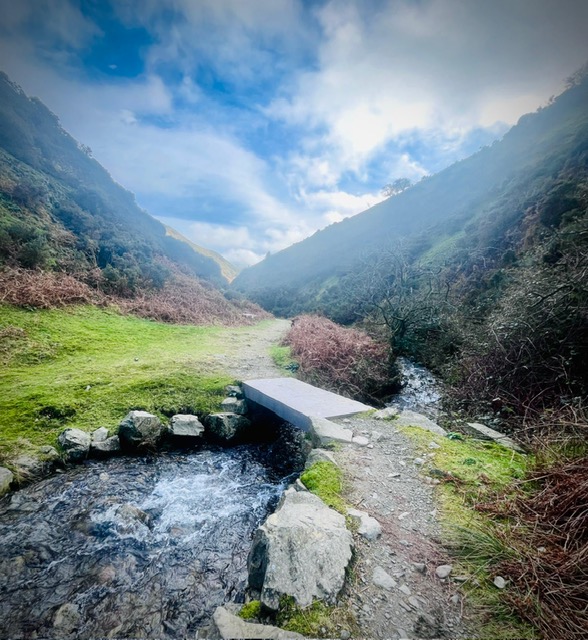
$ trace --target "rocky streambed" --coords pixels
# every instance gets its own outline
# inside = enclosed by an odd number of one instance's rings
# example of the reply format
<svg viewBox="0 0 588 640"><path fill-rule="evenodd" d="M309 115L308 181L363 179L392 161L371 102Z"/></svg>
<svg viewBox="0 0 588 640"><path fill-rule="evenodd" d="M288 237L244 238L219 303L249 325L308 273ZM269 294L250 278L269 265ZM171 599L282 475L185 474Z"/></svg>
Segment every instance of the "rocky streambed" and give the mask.
<svg viewBox="0 0 588 640"><path fill-rule="evenodd" d="M124 457L101 461L90 461L5 497L0 504L0 638L78 638L123 637L167 638L197 637L197 630L208 623L216 607L225 603L242 601L247 583L247 558L253 533L275 506L289 479L288 461L280 460L273 445L264 444L164 453L154 457Z"/></svg>

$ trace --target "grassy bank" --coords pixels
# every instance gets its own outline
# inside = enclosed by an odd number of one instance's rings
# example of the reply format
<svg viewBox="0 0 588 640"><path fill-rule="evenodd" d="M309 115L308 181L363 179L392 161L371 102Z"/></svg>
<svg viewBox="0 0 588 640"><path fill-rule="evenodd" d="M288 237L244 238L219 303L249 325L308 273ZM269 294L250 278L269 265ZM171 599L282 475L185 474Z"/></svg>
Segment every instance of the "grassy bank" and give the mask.
<svg viewBox="0 0 588 640"><path fill-rule="evenodd" d="M227 336L243 330L214 327L176 326L118 314L114 311L88 306L73 307L62 310L28 310L0 305L0 454L4 459L41 444L53 444L58 433L66 426L90 430L103 426L114 428L131 408L148 410L164 418L178 412L200 413L215 409L222 398L223 388L230 381L217 356L225 352Z"/></svg>

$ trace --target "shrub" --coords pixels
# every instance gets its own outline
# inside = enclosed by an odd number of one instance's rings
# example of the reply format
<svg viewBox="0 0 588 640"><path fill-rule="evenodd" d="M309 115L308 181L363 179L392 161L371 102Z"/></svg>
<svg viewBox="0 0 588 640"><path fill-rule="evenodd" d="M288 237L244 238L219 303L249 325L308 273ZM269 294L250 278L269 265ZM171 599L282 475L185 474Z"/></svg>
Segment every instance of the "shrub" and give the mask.
<svg viewBox="0 0 588 640"><path fill-rule="evenodd" d="M362 331L342 327L323 317L304 315L294 319L290 330L285 339L285 343L291 347L291 355L299 364L299 374L307 381L333 390L344 395L371 401L381 397L391 390L390 376L391 370L386 345L375 341Z"/></svg>

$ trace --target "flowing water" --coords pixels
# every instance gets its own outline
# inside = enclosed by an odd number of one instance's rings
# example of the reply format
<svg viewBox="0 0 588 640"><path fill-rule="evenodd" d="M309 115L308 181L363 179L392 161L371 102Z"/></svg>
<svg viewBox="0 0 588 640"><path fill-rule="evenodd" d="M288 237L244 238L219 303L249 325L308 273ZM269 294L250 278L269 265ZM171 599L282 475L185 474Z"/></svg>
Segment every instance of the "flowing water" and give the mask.
<svg viewBox="0 0 588 640"><path fill-rule="evenodd" d="M437 418L440 411L441 389L439 382L428 369L405 358L398 358L397 362L401 374L403 386L402 391L391 399L390 406L395 406L401 409L409 409L423 414L432 419Z"/></svg>
<svg viewBox="0 0 588 640"><path fill-rule="evenodd" d="M170 453L151 458L120 458L102 462L91 462L18 491L0 502L0 638L43 638L76 639L109 637L174 638L197 638L197 630L208 623L216 607L230 601L242 601L247 578L246 561L253 532L275 505L286 484L285 470L278 471L271 463L273 449L268 445L199 450L192 453Z"/></svg>

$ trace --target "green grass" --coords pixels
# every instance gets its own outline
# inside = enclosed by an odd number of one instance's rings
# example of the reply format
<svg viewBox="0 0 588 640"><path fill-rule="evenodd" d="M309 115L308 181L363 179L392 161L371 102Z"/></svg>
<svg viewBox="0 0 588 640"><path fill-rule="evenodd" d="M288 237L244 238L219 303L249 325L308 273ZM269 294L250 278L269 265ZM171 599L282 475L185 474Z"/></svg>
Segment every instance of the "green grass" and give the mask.
<svg viewBox="0 0 588 640"><path fill-rule="evenodd" d="M145 409L165 419L177 412L201 413L214 410L222 399L224 386L231 381L223 369L221 355L226 352L226 340L244 330L213 327L176 326L120 315L114 311L85 306L56 310L29 311L0 305L0 456L6 458L43 444L54 444L57 435L65 426L91 430L103 425L113 430L130 409Z"/></svg>
<svg viewBox="0 0 588 640"><path fill-rule="evenodd" d="M520 454L494 443L469 438L453 439L435 435L420 428L400 428L416 445L419 455L428 457L422 472L440 480L437 494L440 504L440 519L446 541L453 555L453 575L463 575L469 579L462 586L463 591L482 617L479 632L480 637L498 640L536 638L537 634L531 627L513 615L512 607L504 599L504 593L493 585L494 567L500 562L517 557L518 553L515 543L521 536L521 531L513 531L511 523L506 519L498 519L475 509L477 505L483 503L499 492L509 493L522 488L514 488L513 482L524 478L527 471L534 463L533 457ZM430 442L435 442L440 448L429 448Z"/></svg>
<svg viewBox="0 0 588 640"><path fill-rule="evenodd" d="M270 348L270 355L277 366L290 372L294 371L298 367L298 363L291 356L291 350L290 346L286 346L272 345Z"/></svg>
<svg viewBox="0 0 588 640"><path fill-rule="evenodd" d="M238 616L245 620L253 620L258 619L261 613L261 602L258 600L252 600L242 606L238 614Z"/></svg>
<svg viewBox="0 0 588 640"><path fill-rule="evenodd" d="M300 479L307 489L319 497L329 506L343 514L347 514L347 505L342 497L343 485L343 476L341 470L331 462L321 461L314 464L301 475Z"/></svg>

